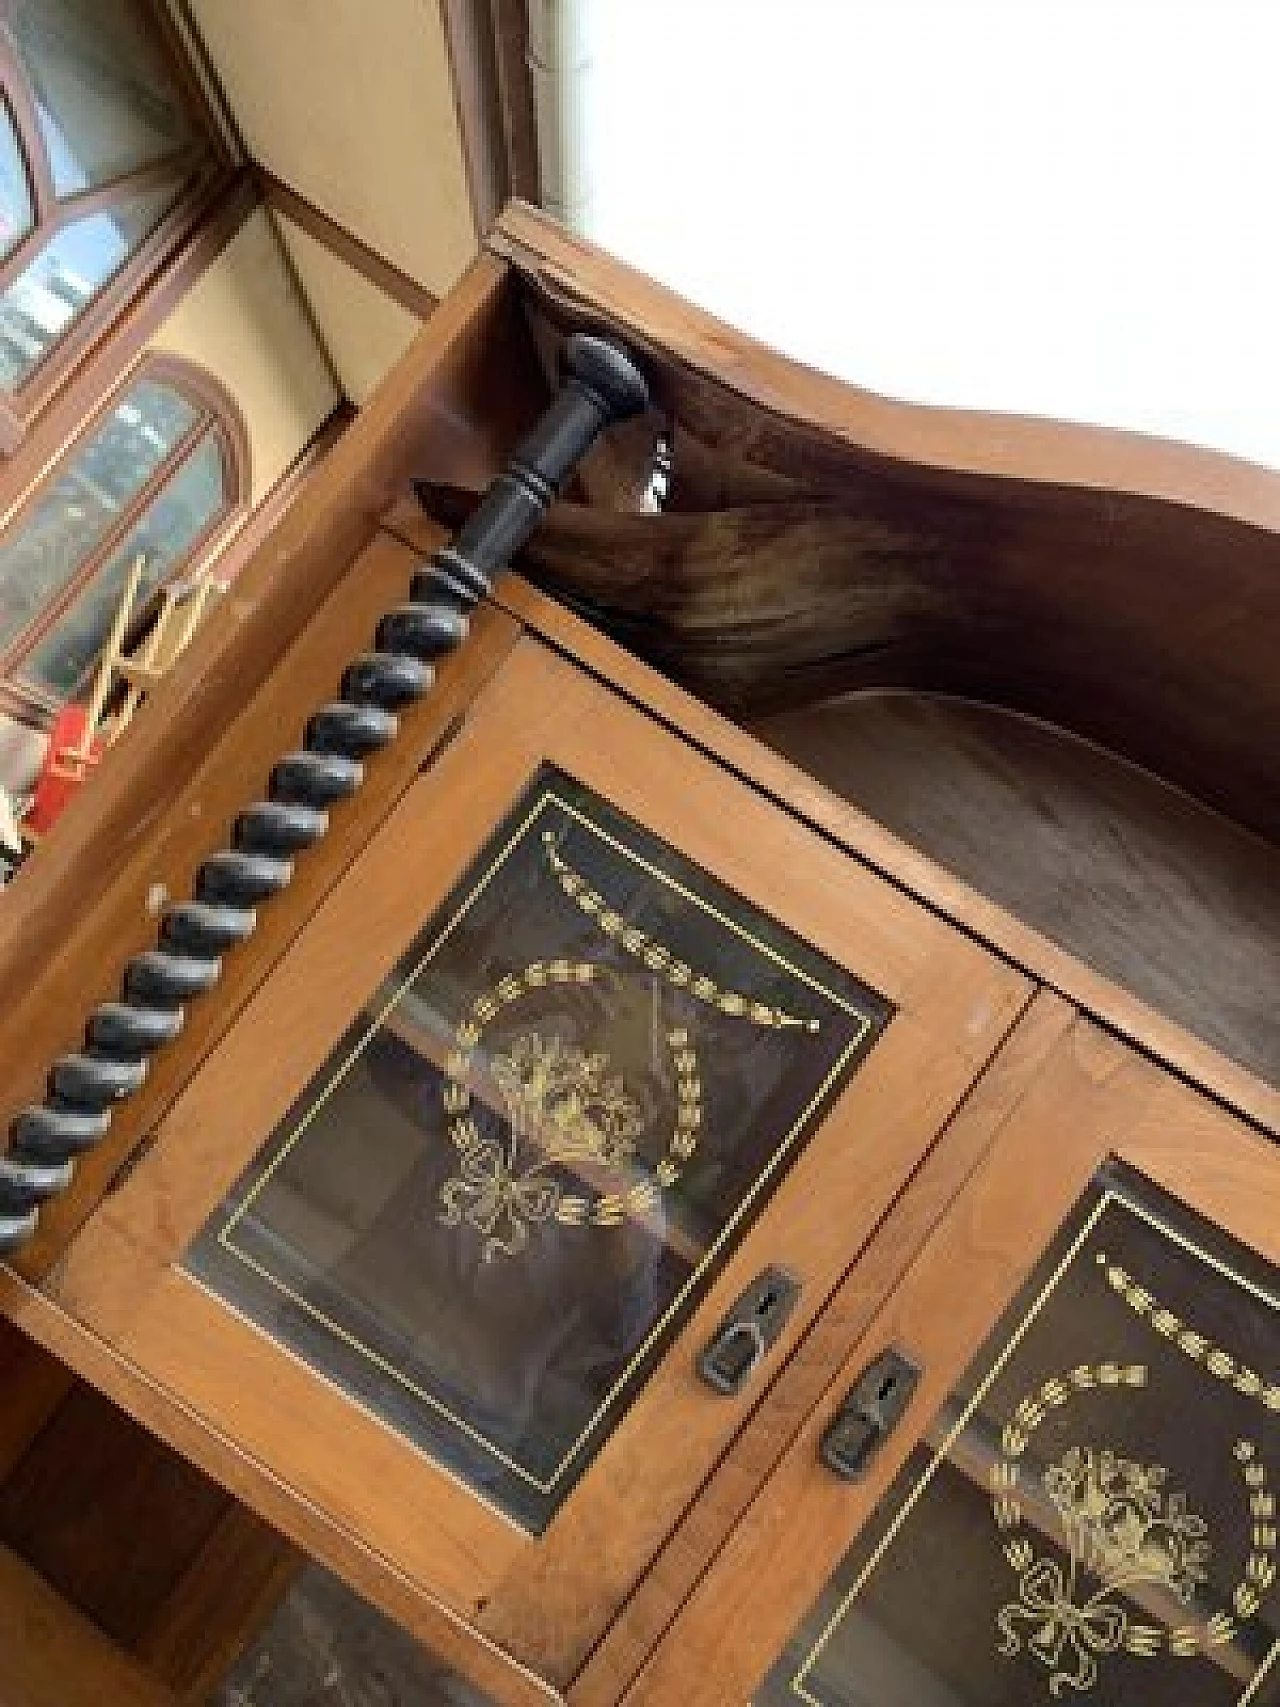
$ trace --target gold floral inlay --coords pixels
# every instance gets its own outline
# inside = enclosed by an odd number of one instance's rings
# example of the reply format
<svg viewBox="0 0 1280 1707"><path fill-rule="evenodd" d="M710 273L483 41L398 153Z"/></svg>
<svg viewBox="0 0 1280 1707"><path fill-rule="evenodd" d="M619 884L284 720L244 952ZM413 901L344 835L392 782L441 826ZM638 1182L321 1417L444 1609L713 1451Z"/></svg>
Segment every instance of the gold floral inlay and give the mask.
<svg viewBox="0 0 1280 1707"><path fill-rule="evenodd" d="M505 1100L508 1124L519 1138L539 1137L548 1162L594 1162L615 1166L625 1165L634 1154L636 1140L643 1133L643 1115L618 1078L609 1076L609 1058L601 1053L590 1054L558 1038L533 1034L518 1038L508 1054L495 1056L490 1071Z"/></svg>
<svg viewBox="0 0 1280 1707"><path fill-rule="evenodd" d="M553 1220L565 1226L620 1226L629 1215L649 1213L659 1205L662 1190L675 1183L697 1148L702 1123L701 1080L696 1051L685 1029L674 1027L665 1036L675 1071L676 1105L672 1135L651 1176L635 1177L634 1151L644 1126L640 1109L602 1053L589 1053L555 1036L525 1033L488 1067L509 1115L505 1142L482 1137L474 1116L471 1082L485 1030L502 1012L537 991L556 985L590 986L605 976L605 969L591 962L559 960L532 964L474 1000L447 1059L442 1094L450 1136L459 1154L459 1171L440 1187L441 1222L449 1227L465 1223L484 1236L483 1261L518 1255L528 1247L530 1225ZM582 1178L604 1173L607 1183L591 1196L567 1190L548 1170L569 1167Z"/></svg>
<svg viewBox="0 0 1280 1707"><path fill-rule="evenodd" d="M674 878L552 789L541 791L414 964L401 974L354 1046L336 1066L216 1233L219 1248L429 1411L446 1421L526 1486L547 1497L561 1488L579 1457L605 1426L621 1395L725 1250L741 1224L766 1192L825 1098L841 1081L872 1033L876 1021L850 998L831 988L688 885ZM546 814L559 815L618 857L625 867L673 895L788 980L808 989L840 1018L838 1048L821 1082L778 1135L764 1162L697 1257L595 1407L549 1469L532 1466L515 1457L372 1342L329 1314L243 1243L241 1229L281 1169L311 1141L323 1111L409 992ZM629 1213L642 1214L658 1209L664 1191L678 1180L699 1146L702 1126L702 1084L697 1049L685 1029L673 1026L665 1038L675 1070L675 1106L667 1149L645 1179L619 1176L615 1189L586 1194L555 1180L553 1194L537 1170L537 1155L511 1158L508 1145L482 1139L471 1113L473 1059L484 1030L499 1013L533 989L564 982L590 983L602 969L566 958L548 960L502 978L495 988L476 998L456 1030L446 1065L444 1095L456 1160L453 1198L458 1218L496 1244L489 1257L506 1254L542 1219L569 1225L619 1226ZM765 1007L743 999L743 1017L761 1023ZM680 989L685 966L672 954L670 988ZM712 981L699 978L694 997L703 1001ZM636 934L629 925L625 952L635 955ZM662 965L668 952L644 938ZM808 1032L820 1029L815 1019L802 1022ZM514 1044L504 1054L516 1060Z"/></svg>
<svg viewBox="0 0 1280 1707"><path fill-rule="evenodd" d="M1142 1586L1161 1590L1188 1607L1207 1580L1211 1545L1207 1522L1190 1508L1186 1493L1168 1488L1169 1472L1162 1464L1143 1464L1108 1447L1074 1446L1040 1478L1047 1501L1056 1514L1067 1564L1039 1553L1024 1535L1024 1462L1034 1435L1049 1414L1077 1395L1101 1388L1144 1387L1150 1375L1145 1365L1085 1364L1048 1380L1021 1401L1001 1435L1002 1456L991 1472L992 1509L1007 1561L1018 1578L1018 1598L1002 1606L997 1616L1001 1653L1009 1658L1026 1651L1048 1670L1051 1695L1092 1690L1099 1678L1099 1659L1122 1650L1148 1660L1163 1652L1189 1659L1236 1640L1242 1622L1255 1615L1276 1574L1275 1503L1254 1443L1242 1440L1234 1447L1251 1513L1253 1545L1229 1605L1198 1624L1180 1623L1165 1628L1135 1620L1116 1596Z"/></svg>
<svg viewBox="0 0 1280 1707"><path fill-rule="evenodd" d="M991 1508L1004 1560L1014 1577L1015 1591L995 1613L997 1652L1038 1664L1047 1694L1057 1699L1107 1688L1107 1671L1125 1658L1191 1660L1238 1644L1246 1625L1258 1617L1277 1580L1280 1533L1277 1500L1258 1442L1239 1438L1229 1445L1246 1522L1243 1564L1228 1595L1208 1606L1210 1565L1224 1550L1221 1535L1195 1506L1194 1490L1177 1486L1168 1467L1107 1441L1076 1439L1050 1462L1034 1463L1033 1445L1043 1424L1086 1395L1146 1388L1151 1377L1147 1364L1102 1360L1052 1375L1022 1397L1000 1431L998 1456L989 1473ZM1019 1346L1105 1219L1123 1211L1149 1226L1194 1260L1274 1311L1275 1299L1215 1255L1137 1204L1107 1188L890 1521L881 1538L790 1679L790 1694L814 1707L827 1707L816 1669L851 1610ZM1160 1301L1126 1270L1095 1249L1088 1254L1114 1293L1163 1340L1223 1385L1273 1415L1280 1409L1280 1386ZM1280 1641L1274 1641L1258 1662L1255 1643L1236 1648L1230 1666L1249 1673L1236 1707L1251 1707L1280 1662Z"/></svg>
<svg viewBox="0 0 1280 1707"><path fill-rule="evenodd" d="M686 1028L672 1028L665 1037L675 1068L676 1104L673 1135L651 1175L636 1177L635 1148L644 1128L640 1108L602 1052L589 1052L554 1035L526 1033L488 1065L508 1113L506 1141L482 1137L473 1113L471 1081L483 1033L504 1010L551 986L597 984L608 970L594 961L559 959L513 971L473 1001L447 1060L443 1098L451 1138L459 1153L458 1171L439 1188L442 1225L468 1225L483 1236L482 1260L520 1255L528 1246L530 1226L553 1221L566 1226L616 1226L659 1207L662 1193L676 1184L697 1149L702 1123L702 1088L696 1048ZM662 981L729 1016L764 1028L818 1030L820 1023L725 988L627 920L561 858L553 832L542 837L545 856L563 891L603 934ZM613 1175L592 1197L568 1189L550 1170L567 1167L583 1173Z"/></svg>
<svg viewBox="0 0 1280 1707"><path fill-rule="evenodd" d="M1144 1366L1082 1365L1024 1398L1002 1435L1003 1459L992 1469L992 1505L997 1526L1005 1537L1004 1555L1018 1578L1018 1598L1002 1606L997 1616L1001 1653L1010 1658L1026 1650L1049 1671L1050 1694L1091 1689L1099 1678L1098 1658L1124 1649L1150 1657L1162 1647L1160 1631L1129 1644L1129 1613L1114 1596L1141 1583L1164 1587L1185 1604L1207 1577L1208 1527L1181 1492L1166 1493L1169 1471L1157 1464L1145 1465L1107 1448L1073 1447L1041 1476L1043 1490L1059 1524L1067 1563L1039 1554L1023 1533L1023 1461L1034 1433L1051 1410L1063 1405L1074 1395L1105 1387L1145 1386L1149 1373Z"/></svg>
<svg viewBox="0 0 1280 1707"><path fill-rule="evenodd" d="M616 941L624 950L671 986L732 1017L745 1018L760 1026L787 1029L800 1028L814 1033L820 1029L820 1022L814 1017L803 1018L735 991L726 990L704 972L697 971L672 950L632 924L560 856L553 832L544 832L543 843L547 861L565 894L596 924L605 936Z"/></svg>
<svg viewBox="0 0 1280 1707"><path fill-rule="evenodd" d="M1201 1333L1164 1305L1121 1266L1111 1262L1103 1252L1096 1259L1113 1291L1158 1334L1172 1344L1216 1379L1230 1385L1243 1396L1256 1399L1269 1411L1280 1413L1280 1381L1264 1378L1243 1361L1209 1337Z"/></svg>

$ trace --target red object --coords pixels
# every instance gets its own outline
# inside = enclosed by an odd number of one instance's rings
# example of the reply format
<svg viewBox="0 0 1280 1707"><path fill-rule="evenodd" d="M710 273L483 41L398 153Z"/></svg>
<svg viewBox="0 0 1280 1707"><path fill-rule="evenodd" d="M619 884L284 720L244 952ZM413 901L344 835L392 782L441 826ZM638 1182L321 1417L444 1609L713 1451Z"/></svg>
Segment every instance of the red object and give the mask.
<svg viewBox="0 0 1280 1707"><path fill-rule="evenodd" d="M23 824L40 835L52 828L102 754L106 743L99 737L91 741L87 760L81 757L87 730L87 711L82 705L68 705L59 712L53 724L41 771L37 781L32 802Z"/></svg>

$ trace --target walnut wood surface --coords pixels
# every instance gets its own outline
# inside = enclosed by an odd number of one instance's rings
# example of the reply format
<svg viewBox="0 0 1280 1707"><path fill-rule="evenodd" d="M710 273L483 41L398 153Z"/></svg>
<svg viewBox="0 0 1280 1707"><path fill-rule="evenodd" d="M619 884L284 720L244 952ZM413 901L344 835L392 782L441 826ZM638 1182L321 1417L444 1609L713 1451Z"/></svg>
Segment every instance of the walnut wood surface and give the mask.
<svg viewBox="0 0 1280 1707"><path fill-rule="evenodd" d="M860 1259L802 1340L759 1408L754 1412L663 1547L643 1580L567 1691L571 1707L615 1707L646 1662L828 1388L832 1376L930 1236L1050 1057L1076 1021L1074 1010L1055 995L1040 992L898 1202L881 1223Z"/></svg>
<svg viewBox="0 0 1280 1707"><path fill-rule="evenodd" d="M0 1319L0 1424L0 1486L25 1453L27 1449L75 1386L75 1375L6 1320Z"/></svg>
<svg viewBox="0 0 1280 1707"><path fill-rule="evenodd" d="M0 1489L0 1541L25 1558L59 1592L123 1648L133 1648L162 1600L192 1564L228 1505L224 1491L87 1386L79 1383Z"/></svg>
<svg viewBox="0 0 1280 1707"><path fill-rule="evenodd" d="M829 473L818 495L697 512L630 515L562 502L521 558L532 578L641 656L738 721L862 688L900 687L963 695L1052 721L1141 764L1273 840L1280 834L1280 770L1265 731L1280 724L1280 678L1271 666L1280 619L1280 547L1265 535L1197 513L1170 518L1143 501L1063 493L1033 510L910 490L892 483ZM446 521L471 502L440 491L436 508Z"/></svg>
<svg viewBox="0 0 1280 1707"><path fill-rule="evenodd" d="M135 1665L13 1553L0 1546L0 1649L4 1654L2 1690L5 1707L119 1707L178 1707L174 1696Z"/></svg>
<svg viewBox="0 0 1280 1707"><path fill-rule="evenodd" d="M297 1568L299 1556L287 1541L75 1376L65 1364L5 1320L0 1329L0 1539L40 1566L45 1578L75 1610L118 1641L152 1676L196 1707L255 1631Z"/></svg>
<svg viewBox="0 0 1280 1707"><path fill-rule="evenodd" d="M1280 1260L1280 1226L1274 1213L1277 1164L1274 1146L1079 1019L1056 1047L1013 1112L999 1100L995 1115L1000 1135L904 1278L833 1375L823 1399L801 1427L779 1468L748 1511L625 1698L633 1706L670 1703L696 1707L745 1701L817 1597L860 1526L869 1518L931 1417L936 1414L1099 1166L1114 1155L1270 1261ZM910 1346L924 1371L906 1420L857 1483L841 1483L819 1465L817 1444L839 1401L872 1356L888 1345ZM992 1118L984 1083L957 1118L957 1133L973 1122L989 1130Z"/></svg>
<svg viewBox="0 0 1280 1707"><path fill-rule="evenodd" d="M372 577L353 570L392 494L429 461L481 482L496 470L514 438L534 417L546 392L501 264L481 256L328 457L323 471L259 548L175 671L171 673L49 837L24 865L0 909L0 987L9 1003L0 1037L0 1122L38 1094L53 1056L76 1043L91 1001L116 992L118 972L133 947L153 939L155 898L186 883L201 855L215 846L234 810L259 791L285 740L336 687L339 665L368 642L374 606L363 590ZM42 1217L40 1236L23 1258L26 1273L42 1274L153 1114L196 1039L224 1008L218 996L194 1014L189 1038L161 1058L148 1091L122 1114L116 1133L81 1169L77 1190ZM432 740L460 704L448 685L405 718L418 734ZM485 654L474 644L441 674L455 691ZM406 762L402 743L371 769L387 780ZM332 869L337 850L326 845L310 864L317 874ZM292 891L271 910L302 916ZM291 653L292 691L283 691L282 657ZM238 970L257 959L259 936ZM283 925L266 922L262 940Z"/></svg>
<svg viewBox="0 0 1280 1707"><path fill-rule="evenodd" d="M306 1557L271 1526L241 1504L224 1496L225 1510L186 1569L157 1604L133 1646L134 1655L148 1672L166 1684L186 1707L205 1707L210 1695L271 1616L304 1565Z"/></svg>
<svg viewBox="0 0 1280 1707"><path fill-rule="evenodd" d="M562 1698L433 1597L422 1593L395 1565L284 1483L221 1432L208 1426L172 1393L11 1270L0 1270L0 1307L32 1340L77 1372L142 1425L206 1468L226 1489L292 1539L305 1553L330 1560L335 1570L360 1593L381 1605L401 1626L446 1661L457 1666L505 1707L552 1707Z"/></svg>
<svg viewBox="0 0 1280 1707"><path fill-rule="evenodd" d="M1275 1259L1274 1150L1043 995L982 1079L1030 988L945 921L990 942L1279 1132L1278 1095L1038 934L1026 890L1009 894L1017 920L860 812L854 780L825 788L513 579L464 652L423 708L398 768L378 770L318 861L200 1016L32 1254L62 1303L0 1273L0 1305L43 1344L505 1703L557 1699L527 1667L604 1707L635 1679L634 1701L743 1699L869 1506L813 1492L812 1442L866 1343L901 1320L931 1339L926 1415L1118 1130L1138 1164ZM784 717L842 691L902 687L965 695L1058 723L1150 769L1272 841L1280 834L1275 741L1280 477L1216 456L1115 434L891 405L785 363L521 209L491 241L524 272L534 309L527 325L503 265L482 258L325 464L325 485L296 504L188 658L20 878L0 923L0 987L17 993L0 1039L0 1076L14 1105L26 1099L133 947L151 938L156 888L182 885L404 581L407 552L373 529L411 473L435 483L443 517L490 474L546 393L533 353L556 325L626 328L649 357L659 411L605 449L541 538L529 567L631 646L741 719ZM366 992L364 953L389 965L411 911L397 824L434 839L414 873L442 894L537 760L549 754L894 997L903 1011L545 1538L535 1546L176 1272L172 1263ZM82 1439L88 1411L55 1371L36 1370L0 1448L28 1477L0 1490L14 1531L194 1701L244 1622L265 1609L290 1565L254 1518L200 1493L172 1532L168 1593L157 1574L139 1600L90 1579L108 1556L76 1489L55 1484L56 1443ZM693 1351L751 1273L781 1255L806 1271L805 1301L769 1368L780 1373L760 1408L714 1418L687 1373ZM1160 856L1183 844L1173 975L1196 957L1219 997L1269 976L1249 948L1269 939L1268 855L1228 900L1196 883L1211 855L1170 806L1151 811ZM630 515L662 413L674 423L675 481L666 515ZM517 634L530 624L673 728L679 739ZM112 1491L117 1528L146 1506L130 1471ZM1242 917L1241 961L1209 966L1222 927ZM193 1632L226 1595L239 1610L220 1636ZM903 806L901 828L945 862L947 852ZM126 1156L134 1169L84 1226ZM1136 896L1160 863L1142 846ZM434 752L482 688L454 746ZM440 537L417 521L403 528L420 546ZM110 1479L111 1429L93 1447ZM956 1308L956 1264L974 1283ZM35 1489L57 1518L40 1527Z"/></svg>
<svg viewBox="0 0 1280 1707"><path fill-rule="evenodd" d="M6 908L0 928L0 988L21 989L59 946L68 918L85 902L83 869L93 869L102 883L117 871L128 850L172 787L267 677L283 649L301 632L373 534L377 513L426 457L468 468L471 479L482 481L499 463L502 410L511 407L526 421L534 411L521 409L519 385L495 385L492 364L511 349L501 330L510 313L502 267L482 256L413 344L379 393L347 431L326 465L325 477L298 502L237 579L237 595L212 614L178 669L150 699L151 716L136 722L59 824L59 831L27 862L11 893L23 906ZM482 411L477 393L489 397Z"/></svg>
<svg viewBox="0 0 1280 1707"><path fill-rule="evenodd" d="M1056 729L991 707L899 692L862 694L754 721L751 732L1014 915L1280 1089L1280 851L1152 776Z"/></svg>
<svg viewBox="0 0 1280 1707"><path fill-rule="evenodd" d="M1232 456L1153 436L1036 418L901 402L851 385L790 360L562 227L534 206L510 202L487 241L488 250L509 260L555 313L607 325L653 354L659 387L665 377L664 356L671 357L694 378L706 376L731 398L741 398L776 418L770 427L757 418L756 432L743 431L732 447L736 456L751 464L768 461L754 454L762 437L794 440L798 466L824 446L840 455L851 447L876 466L912 465L944 475L1007 480L1052 488L1063 484L1122 494L1139 493L1280 532L1280 472ZM797 312L803 312L802 284L797 292Z"/></svg>

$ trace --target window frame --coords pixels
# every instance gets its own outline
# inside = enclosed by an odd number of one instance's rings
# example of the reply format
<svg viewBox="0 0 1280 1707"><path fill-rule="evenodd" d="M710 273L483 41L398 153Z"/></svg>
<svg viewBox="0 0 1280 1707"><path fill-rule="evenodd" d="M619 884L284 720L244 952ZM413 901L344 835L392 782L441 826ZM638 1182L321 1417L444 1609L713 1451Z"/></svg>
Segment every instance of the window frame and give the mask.
<svg viewBox="0 0 1280 1707"><path fill-rule="evenodd" d="M196 419L150 474L61 590L9 646L0 650L0 712L43 726L74 694L60 698L19 677L20 667L111 558L132 527L207 435L213 434L221 455L225 495L223 506L153 593L185 573L227 541L249 515L252 500L250 444L242 412L229 391L210 371L177 355L149 351L134 365L44 472L0 530L0 543L19 530L50 484L132 390L143 381L161 384L181 394L197 411Z"/></svg>
<svg viewBox="0 0 1280 1707"><path fill-rule="evenodd" d="M131 195L173 181L176 195L172 207L83 308L12 393L0 388L0 457L10 457L148 281L172 260L201 224L231 180L240 164L172 25L156 0L138 0L138 14L171 69L175 88L204 146L194 141L141 168L122 173L103 184L61 199L55 195L52 169L38 119L35 100L12 33L13 0L0 0L0 98L10 116L27 175L33 206L33 227L0 264L0 290L25 269L58 231L79 218L104 212Z"/></svg>

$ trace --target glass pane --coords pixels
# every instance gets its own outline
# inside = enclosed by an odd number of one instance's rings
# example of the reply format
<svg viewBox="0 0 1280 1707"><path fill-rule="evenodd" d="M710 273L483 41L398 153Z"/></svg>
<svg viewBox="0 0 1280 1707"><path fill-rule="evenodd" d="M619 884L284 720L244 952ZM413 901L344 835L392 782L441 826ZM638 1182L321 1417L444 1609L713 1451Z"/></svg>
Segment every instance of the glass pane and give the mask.
<svg viewBox="0 0 1280 1707"><path fill-rule="evenodd" d="M0 98L0 258L7 256L30 230L33 222L33 206L27 173L10 110Z"/></svg>
<svg viewBox="0 0 1280 1707"><path fill-rule="evenodd" d="M1107 1707L1274 1707L1280 1699L1280 1602L1275 1594L1280 1425L1276 1274L1250 1253L1136 1176L1117 1167L1100 1177L917 1450L755 1699L759 1706L800 1701L819 1707L1018 1707L1079 1700Z"/></svg>
<svg viewBox="0 0 1280 1707"><path fill-rule="evenodd" d="M34 95L58 197L107 182L169 154L189 140L191 128L172 77L138 0L21 0L14 12L14 31L20 56Z"/></svg>
<svg viewBox="0 0 1280 1707"><path fill-rule="evenodd" d="M0 543L0 647L8 647L74 578L92 550L102 541L167 454L193 425L197 412L182 394L155 382L145 380L131 387L87 440L71 452L38 501L12 525Z"/></svg>
<svg viewBox="0 0 1280 1707"><path fill-rule="evenodd" d="M170 577L225 505L223 465L217 440L210 432L161 489L105 565L30 654L20 662L20 676L30 684L62 698L70 696L97 657L111 625L133 561L140 552L147 559L133 607L139 611L149 594Z"/></svg>
<svg viewBox="0 0 1280 1707"><path fill-rule="evenodd" d="M108 213L90 215L73 221L54 234L38 255L0 295L0 385L11 391L21 385L77 318L175 204L180 184L174 184L123 200Z"/></svg>
<svg viewBox="0 0 1280 1707"><path fill-rule="evenodd" d="M277 1612L211 1697L207 1707L494 1707L489 1698L455 1674L398 1627L321 1568L309 1564L295 1580Z"/></svg>
<svg viewBox="0 0 1280 1707"><path fill-rule="evenodd" d="M888 1008L845 973L585 789L549 769L534 784L454 895L432 916L208 1227L187 1261L192 1272L526 1525L540 1531L562 1502L812 1128L888 1019Z"/></svg>

